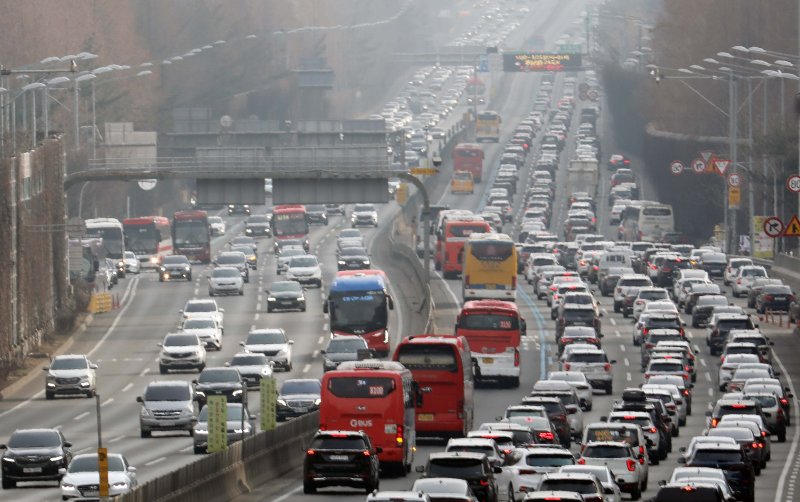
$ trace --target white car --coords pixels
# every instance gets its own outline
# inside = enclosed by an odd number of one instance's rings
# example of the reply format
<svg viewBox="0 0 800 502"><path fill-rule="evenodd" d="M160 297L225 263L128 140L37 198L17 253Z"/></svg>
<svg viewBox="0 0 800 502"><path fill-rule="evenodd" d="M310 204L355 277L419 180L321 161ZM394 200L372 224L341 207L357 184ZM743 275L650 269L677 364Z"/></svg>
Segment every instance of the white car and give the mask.
<svg viewBox="0 0 800 502"><path fill-rule="evenodd" d="M296 256L301 256L307 254L305 250L302 246L290 246L282 249L280 254L276 258L276 274L280 275L285 272L291 259Z"/></svg>
<svg viewBox="0 0 800 502"><path fill-rule="evenodd" d="M730 258L727 266L724 272L723 277L723 281L725 285L729 285L733 282L736 277L738 273L738 269L744 266L753 266L753 261L749 258Z"/></svg>
<svg viewBox="0 0 800 502"><path fill-rule="evenodd" d="M548 379L550 380L565 381L575 389L582 407L586 411L591 411L593 406L593 389L585 374L578 371L554 371L549 374Z"/></svg>
<svg viewBox="0 0 800 502"><path fill-rule="evenodd" d="M674 282L673 289L673 297L679 307L683 307L690 294L691 294L692 288L695 284L711 284L711 282L707 279L695 277L689 277Z"/></svg>
<svg viewBox="0 0 800 502"><path fill-rule="evenodd" d="M208 290L209 296L222 295L244 295L244 281L239 270L233 267L217 267L212 270L208 277Z"/></svg>
<svg viewBox="0 0 800 502"><path fill-rule="evenodd" d="M209 225L210 229L212 235L224 235L226 232L226 225L224 221L221 217L217 216L208 216L207 220Z"/></svg>
<svg viewBox="0 0 800 502"><path fill-rule="evenodd" d="M201 373L205 367L207 355L204 342L195 334L181 333L172 333L166 335L163 341L157 345L162 348L159 357L159 369L161 374L167 374L169 370L176 369L184 370L189 369L195 369Z"/></svg>
<svg viewBox="0 0 800 502"><path fill-rule="evenodd" d="M672 396L673 400L676 404L677 408L678 425L681 426L685 425L687 416L688 404L680 390L676 385L664 384L646 384L641 387L644 392L652 391L667 390Z"/></svg>
<svg viewBox="0 0 800 502"><path fill-rule="evenodd" d="M212 299L193 299L187 301L183 309L179 310L182 315L183 320L196 316L201 317L211 317L215 319L223 332L224 332L224 308L219 307L216 301Z"/></svg>
<svg viewBox="0 0 800 502"><path fill-rule="evenodd" d="M516 448L508 458L503 469L509 475L513 492L513 500L522 500L527 494L536 492L543 475L550 472L557 472L561 466L575 465L575 458L571 452L565 448L545 446L529 446L522 448Z"/></svg>
<svg viewBox="0 0 800 502"><path fill-rule="evenodd" d="M351 224L353 228L360 226L367 226L378 227L378 215L374 205L372 204L355 204L351 213Z"/></svg>
<svg viewBox="0 0 800 502"><path fill-rule="evenodd" d="M739 268L736 275L732 281L732 295L737 298L744 294L745 296L749 291L751 286L756 278L767 278L768 276L766 269L762 266L744 265Z"/></svg>
<svg viewBox="0 0 800 502"><path fill-rule="evenodd" d="M243 380L249 389L259 389L261 379L272 377L273 373L273 364L264 354L247 352L241 352L234 355L230 362L226 362L225 366L237 369Z"/></svg>
<svg viewBox="0 0 800 502"><path fill-rule="evenodd" d="M286 371L292 371L292 360L294 340L289 340L285 332L282 328L266 328L264 329L255 329L250 331L246 339L240 343L246 352L261 353L265 355L275 366L279 366Z"/></svg>
<svg viewBox="0 0 800 502"><path fill-rule="evenodd" d="M305 285L309 285L313 284L320 288L322 287L322 274L321 265L315 255L302 255L293 257L288 264L285 275L287 280L293 280Z"/></svg>
<svg viewBox="0 0 800 502"><path fill-rule="evenodd" d="M614 474L621 491L631 494L632 500L638 500L647 488L649 469L647 462L639 463L639 456L628 443L622 442L591 442L584 446L581 456L581 464L586 465L607 466Z"/></svg>
<svg viewBox="0 0 800 502"><path fill-rule="evenodd" d="M133 251L125 251L123 257L123 261L126 274L127 273L140 274L140 262Z"/></svg>
<svg viewBox="0 0 800 502"><path fill-rule="evenodd" d="M645 308L648 303L654 301L659 301L664 300L669 301L669 296L667 290L663 288L650 287L647 287L639 289L638 295L634 301L633 306L633 317L638 320L639 316Z"/></svg>
<svg viewBox="0 0 800 502"><path fill-rule="evenodd" d="M62 500L77 499L87 496L96 496L97 492L91 493L86 491L85 487L99 484L100 479L97 453L86 453L74 456L66 469L60 469L59 473L63 476L60 483ZM107 453L109 497L115 497L127 493L137 486L136 468L131 466L123 455L115 453Z"/></svg>
<svg viewBox="0 0 800 502"><path fill-rule="evenodd" d="M759 356L752 354L729 354L722 359L718 372L718 384L720 391L726 390L728 384L731 380L736 370L741 364L752 363L759 363L760 361Z"/></svg>
<svg viewBox="0 0 800 502"><path fill-rule="evenodd" d="M45 387L46 400L53 399L57 394L74 395L84 395L90 398L94 396L96 391L96 373L97 365L92 363L85 355L68 354L56 356L49 365L43 368L47 373Z"/></svg>
<svg viewBox="0 0 800 502"><path fill-rule="evenodd" d="M184 333L197 335L200 340L204 343L207 349L212 348L218 351L222 349L222 332L216 320L210 317L193 317L188 319L182 324L181 331Z"/></svg>
<svg viewBox="0 0 800 502"><path fill-rule="evenodd" d="M613 474L607 466L591 465L568 465L560 468L557 472L562 473L590 474L595 476L600 482L604 490L603 502L621 502L621 492L616 483L616 479Z"/></svg>

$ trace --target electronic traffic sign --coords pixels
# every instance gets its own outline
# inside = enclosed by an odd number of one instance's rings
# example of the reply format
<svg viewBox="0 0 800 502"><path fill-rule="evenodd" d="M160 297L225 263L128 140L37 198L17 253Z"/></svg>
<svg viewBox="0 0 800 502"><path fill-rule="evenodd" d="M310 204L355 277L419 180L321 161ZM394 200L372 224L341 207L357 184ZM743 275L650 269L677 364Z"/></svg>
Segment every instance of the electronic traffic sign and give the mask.
<svg viewBox="0 0 800 502"><path fill-rule="evenodd" d="M503 54L503 71L508 72L525 72L548 71L578 71L581 67L581 54L575 53L555 53L529 52L508 52Z"/></svg>

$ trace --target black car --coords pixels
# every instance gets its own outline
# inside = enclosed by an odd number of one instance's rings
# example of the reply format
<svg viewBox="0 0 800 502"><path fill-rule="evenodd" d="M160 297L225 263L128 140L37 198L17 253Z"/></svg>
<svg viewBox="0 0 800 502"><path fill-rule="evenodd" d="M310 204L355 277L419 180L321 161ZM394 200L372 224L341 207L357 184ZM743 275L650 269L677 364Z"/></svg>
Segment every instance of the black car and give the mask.
<svg viewBox="0 0 800 502"><path fill-rule="evenodd" d="M325 349L320 351L323 356L323 371L327 371L336 369L340 363L347 361L355 361L371 357L372 353L363 337L356 335L350 336L337 336L330 339Z"/></svg>
<svg viewBox="0 0 800 502"><path fill-rule="evenodd" d="M711 355L720 355L727 341L728 334L731 330L736 329L754 330L758 327L747 314L719 314L712 319L712 324L708 325L709 331L706 341L710 349Z"/></svg>
<svg viewBox="0 0 800 502"><path fill-rule="evenodd" d="M382 452L382 448L373 446L367 434L362 431L348 431L330 430L316 432L306 451L303 468L303 485L304 493L309 494L316 493L317 488L332 486L344 486L364 489L367 494L379 488L379 465L378 454Z"/></svg>
<svg viewBox="0 0 800 502"><path fill-rule="evenodd" d="M307 220L309 224L317 224L328 225L328 214L325 205L319 204L310 204L306 206Z"/></svg>
<svg viewBox="0 0 800 502"><path fill-rule="evenodd" d="M699 292L697 297L690 297L694 302L691 307L692 321L691 320L692 327L697 328L705 325L710 317L715 307L728 305L728 300L724 295L712 294L706 294L700 295Z"/></svg>
<svg viewBox="0 0 800 502"><path fill-rule="evenodd" d="M677 256L675 257L666 257L661 263L654 283L659 286L664 287L671 287L675 276L680 270L693 268L691 262L687 259Z"/></svg>
<svg viewBox="0 0 800 502"><path fill-rule="evenodd" d="M593 307L589 305L589 308L564 308L556 323L556 340L558 340L563 333L565 327L570 326L592 326L599 336L601 332L601 326L600 319L596 315Z"/></svg>
<svg viewBox="0 0 800 502"><path fill-rule="evenodd" d="M689 293L685 300L684 312L692 315L694 307L702 296L709 295L720 295L720 287L716 284L704 284L693 284Z"/></svg>
<svg viewBox="0 0 800 502"><path fill-rule="evenodd" d="M2 489L16 488L17 481L60 481L62 476L58 470L67 467L72 458L71 445L58 429L23 429L14 431L7 444L0 444L0 449L5 450L2 456Z"/></svg>
<svg viewBox="0 0 800 502"><path fill-rule="evenodd" d="M678 462L690 467L706 467L722 469L726 479L731 488L737 496L737 499L747 502L754 502L754 494L755 474L753 466L739 445L725 444L700 444L688 458L679 458Z"/></svg>
<svg viewBox="0 0 800 502"><path fill-rule="evenodd" d="M165 256L159 268L159 281L162 282L174 279L184 279L188 281L192 281L192 267L187 257L182 255L173 255L169 256Z"/></svg>
<svg viewBox="0 0 800 502"><path fill-rule="evenodd" d="M526 405L539 406L544 408L552 424L557 431L559 442L568 449L571 445L571 435L570 426L567 418L568 412L559 398L548 396L525 396L520 404Z"/></svg>
<svg viewBox="0 0 800 502"><path fill-rule="evenodd" d="M498 502L498 488L495 474L502 473L502 468L498 465L492 465L486 455L482 453L462 452L431 453L426 466L416 466L416 472L423 473L423 477L453 478L466 480L476 497L482 502Z"/></svg>
<svg viewBox="0 0 800 502"><path fill-rule="evenodd" d="M198 403L200 410L205 405L209 396L217 396L222 395L226 396L228 402L235 402L247 405L247 387L240 374L236 368L224 367L204 368L198 378L192 382L195 384L195 399Z"/></svg>
<svg viewBox="0 0 800 502"><path fill-rule="evenodd" d="M685 483L668 484L661 486L652 501L655 502L725 502L726 500L719 487L705 483L689 481Z"/></svg>
<svg viewBox="0 0 800 502"><path fill-rule="evenodd" d="M728 259L724 253L704 253L699 261L697 268L704 270L708 273L709 276L723 277L727 265Z"/></svg>
<svg viewBox="0 0 800 502"><path fill-rule="evenodd" d="M244 223L245 235L253 237L258 236L271 236L271 221L269 215L259 214L257 215L253 215Z"/></svg>
<svg viewBox="0 0 800 502"><path fill-rule="evenodd" d="M339 204L325 204L325 210L327 215L332 215L336 214L341 215L345 215L345 209L343 205Z"/></svg>
<svg viewBox="0 0 800 502"><path fill-rule="evenodd" d="M356 270L369 269L371 265L370 257L366 249L362 247L348 247L341 250L338 255L337 264L338 270Z"/></svg>
<svg viewBox="0 0 800 502"><path fill-rule="evenodd" d="M281 255L281 250L285 247L302 247L307 253L309 250L309 242L307 239L297 238L290 239L276 239L274 243L274 251L276 255Z"/></svg>
<svg viewBox="0 0 800 502"><path fill-rule="evenodd" d="M303 287L296 281L276 281L265 291L267 294L267 313L277 310L297 310L301 312L306 312L306 302Z"/></svg>
<svg viewBox="0 0 800 502"><path fill-rule="evenodd" d="M764 314L767 310L788 312L790 304L794 301L795 297L791 287L787 285L766 285L756 299L755 306L757 313Z"/></svg>
<svg viewBox="0 0 800 502"><path fill-rule="evenodd" d="M301 416L314 411L318 410L321 400L321 382L317 379L289 379L284 381L280 388L277 400L277 420L280 421Z"/></svg>
<svg viewBox="0 0 800 502"><path fill-rule="evenodd" d="M239 214L243 214L250 215L251 210L249 204L228 204L228 215Z"/></svg>

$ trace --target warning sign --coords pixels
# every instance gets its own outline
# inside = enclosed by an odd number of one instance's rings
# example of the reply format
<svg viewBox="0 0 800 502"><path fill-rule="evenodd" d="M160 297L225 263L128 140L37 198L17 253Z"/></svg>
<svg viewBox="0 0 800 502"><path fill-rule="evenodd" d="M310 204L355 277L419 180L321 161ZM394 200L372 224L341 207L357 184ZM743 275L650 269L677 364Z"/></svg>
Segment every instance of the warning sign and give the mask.
<svg viewBox="0 0 800 502"><path fill-rule="evenodd" d="M715 157L714 162L714 167L716 168L720 175L724 176L727 169L730 163L730 161L725 159L716 159Z"/></svg>
<svg viewBox="0 0 800 502"><path fill-rule="evenodd" d="M800 220L796 214L794 214L782 233L782 237L800 237Z"/></svg>

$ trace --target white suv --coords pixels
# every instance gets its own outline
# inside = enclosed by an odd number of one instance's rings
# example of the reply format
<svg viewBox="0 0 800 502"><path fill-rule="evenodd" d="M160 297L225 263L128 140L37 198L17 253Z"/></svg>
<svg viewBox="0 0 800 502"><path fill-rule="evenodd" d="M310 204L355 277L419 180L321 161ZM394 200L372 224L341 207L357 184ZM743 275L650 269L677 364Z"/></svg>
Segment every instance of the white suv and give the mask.
<svg viewBox="0 0 800 502"><path fill-rule="evenodd" d="M205 368L207 355L204 342L195 334L187 333L174 333L167 334L162 342L157 345L162 348L159 357L159 368L161 374L166 374L172 369L196 369L199 373Z"/></svg>
<svg viewBox="0 0 800 502"><path fill-rule="evenodd" d="M293 257L289 262L286 271L286 279L296 281L302 284L313 284L320 288L322 287L322 274L321 265L315 255L303 255Z"/></svg>
<svg viewBox="0 0 800 502"><path fill-rule="evenodd" d="M638 500L647 488L649 470L645 455L636 453L629 444L624 442L601 441L603 442L589 442L583 449L579 463L586 465L597 465L606 466L613 472L620 490L631 495L632 500Z"/></svg>
<svg viewBox="0 0 800 502"><path fill-rule="evenodd" d="M746 295L756 278L767 278L768 276L766 269L762 266L748 265L738 267L738 271L732 282L732 295L738 298L742 293Z"/></svg>
<svg viewBox="0 0 800 502"><path fill-rule="evenodd" d="M183 309L179 310L182 315L182 322L191 317L210 317L214 319L222 331L224 332L224 309L219 307L215 299L193 299L187 301Z"/></svg>
<svg viewBox="0 0 800 502"><path fill-rule="evenodd" d="M374 205L372 204L355 204L351 214L351 224L353 228L364 225L376 227L378 226L378 215Z"/></svg>

